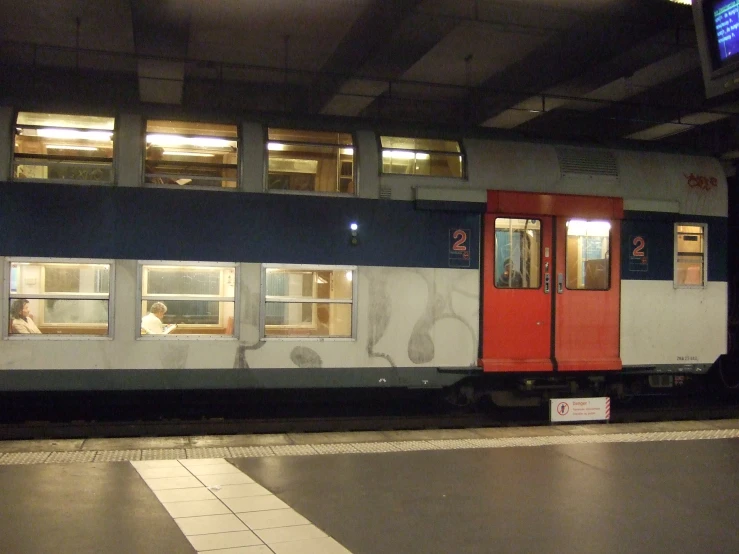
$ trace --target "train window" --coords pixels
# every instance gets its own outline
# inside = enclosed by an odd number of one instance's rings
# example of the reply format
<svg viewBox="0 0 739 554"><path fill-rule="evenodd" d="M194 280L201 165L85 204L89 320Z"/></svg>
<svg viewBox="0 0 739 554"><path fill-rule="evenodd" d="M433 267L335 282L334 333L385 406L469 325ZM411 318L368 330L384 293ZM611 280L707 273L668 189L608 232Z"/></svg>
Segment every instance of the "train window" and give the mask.
<svg viewBox="0 0 739 554"><path fill-rule="evenodd" d="M706 224L675 224L675 271L674 282L676 287L703 287L705 283L705 250Z"/></svg>
<svg viewBox="0 0 739 554"><path fill-rule="evenodd" d="M113 282L113 263L108 261L42 260L28 260L14 259L9 261L9 320L8 331L11 337L23 335L82 336L108 336L110 327L111 282Z"/></svg>
<svg viewBox="0 0 739 554"><path fill-rule="evenodd" d="M169 262L156 263L143 261L140 265L140 285L141 335L160 337L164 335L183 336L203 335L215 337L222 336L233 337L236 300L236 268L234 264L209 264L194 262L173 263Z"/></svg>
<svg viewBox="0 0 739 554"><path fill-rule="evenodd" d="M267 153L267 189L329 193L354 193L354 152L352 135L347 133L325 132L269 128L268 132Z"/></svg>
<svg viewBox="0 0 739 554"><path fill-rule="evenodd" d="M540 287L541 237L541 221L532 219L521 219L495 218L495 287L500 288L508 288L523 289Z"/></svg>
<svg viewBox="0 0 739 554"><path fill-rule="evenodd" d="M381 136L382 160L382 173L391 174L418 175L460 178L464 176L464 155L459 141L387 136Z"/></svg>
<svg viewBox="0 0 739 554"><path fill-rule="evenodd" d="M567 221L566 262L566 285L569 290L608 290L610 282L609 248L610 240L610 223L606 221L587 221L574 219Z"/></svg>
<svg viewBox="0 0 739 554"><path fill-rule="evenodd" d="M297 338L353 338L355 333L354 314L354 300L356 296L356 267L339 267L271 266L264 266L262 293L264 321L263 328L263 337L268 338L292 337Z"/></svg>
<svg viewBox="0 0 739 554"><path fill-rule="evenodd" d="M19 112L16 118L12 175L13 180L21 181L30 180L52 180L70 183L113 183L114 118L110 117L82 116L76 115Z"/></svg>
<svg viewBox="0 0 739 554"><path fill-rule="evenodd" d="M156 120L148 120L146 132L146 160L144 172L145 183L199 187L236 188L238 170L238 135L236 125Z"/></svg>

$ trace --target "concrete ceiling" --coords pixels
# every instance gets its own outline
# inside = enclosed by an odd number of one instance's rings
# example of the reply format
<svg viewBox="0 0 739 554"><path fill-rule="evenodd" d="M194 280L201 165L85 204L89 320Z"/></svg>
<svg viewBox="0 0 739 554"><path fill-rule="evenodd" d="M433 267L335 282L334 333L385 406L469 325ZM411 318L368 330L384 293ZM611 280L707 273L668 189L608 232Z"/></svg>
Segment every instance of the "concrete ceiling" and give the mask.
<svg viewBox="0 0 739 554"><path fill-rule="evenodd" d="M99 102L124 107L159 105L189 112L288 113L301 116L326 115L462 129L481 127L528 137L609 144L624 142L728 155L739 150L739 103L730 98L705 101L690 7L663 0L319 0L0 0L0 102L27 107Z"/></svg>

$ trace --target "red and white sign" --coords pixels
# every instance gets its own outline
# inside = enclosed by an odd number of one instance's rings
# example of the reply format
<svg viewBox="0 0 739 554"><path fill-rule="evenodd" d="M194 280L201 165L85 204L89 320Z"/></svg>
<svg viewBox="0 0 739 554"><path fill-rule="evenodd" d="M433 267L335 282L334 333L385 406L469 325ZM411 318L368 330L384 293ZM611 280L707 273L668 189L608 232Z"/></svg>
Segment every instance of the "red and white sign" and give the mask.
<svg viewBox="0 0 739 554"><path fill-rule="evenodd" d="M610 420L610 398L606 397L599 397L595 398L580 398L550 399L550 422L556 422L581 421L595 421Z"/></svg>

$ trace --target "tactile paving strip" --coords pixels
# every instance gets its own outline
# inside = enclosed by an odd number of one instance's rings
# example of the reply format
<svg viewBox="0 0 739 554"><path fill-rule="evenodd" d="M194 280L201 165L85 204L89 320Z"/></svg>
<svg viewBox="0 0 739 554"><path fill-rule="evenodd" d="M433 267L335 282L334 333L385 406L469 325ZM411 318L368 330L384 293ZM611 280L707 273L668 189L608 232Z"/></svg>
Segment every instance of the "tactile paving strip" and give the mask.
<svg viewBox="0 0 739 554"><path fill-rule="evenodd" d="M33 464L43 463L51 454L48 452L22 452L20 453L7 453L0 456L0 465L10 465Z"/></svg>
<svg viewBox="0 0 739 554"><path fill-rule="evenodd" d="M70 463L160 460L286 456L325 455L334 454L404 452L424 450L445 450L524 447L583 444L700 440L739 438L739 428L697 430L640 432L601 434L554 435L521 437L462 439L404 440L400 441L364 442L305 445L288 445L160 449L54 452L24 452L0 454L0 465L52 463Z"/></svg>

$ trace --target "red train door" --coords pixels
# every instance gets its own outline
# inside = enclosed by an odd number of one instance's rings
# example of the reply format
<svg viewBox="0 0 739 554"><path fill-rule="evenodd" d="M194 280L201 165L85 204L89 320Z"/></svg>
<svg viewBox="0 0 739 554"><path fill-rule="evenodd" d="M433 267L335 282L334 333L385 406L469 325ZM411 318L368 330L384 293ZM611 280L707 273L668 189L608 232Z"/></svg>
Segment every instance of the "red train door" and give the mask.
<svg viewBox="0 0 739 554"><path fill-rule="evenodd" d="M604 370L620 369L619 345L620 263L620 222L623 212L621 199L613 198L489 191L483 238L482 366L484 370L494 372Z"/></svg>

